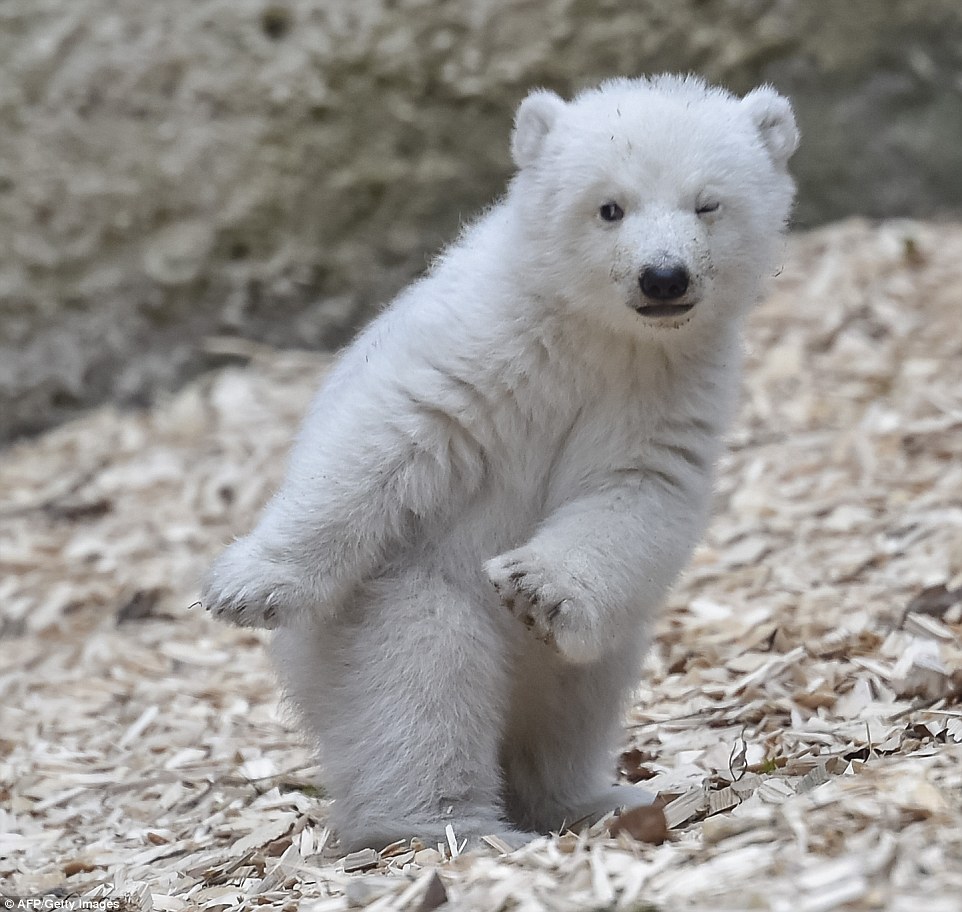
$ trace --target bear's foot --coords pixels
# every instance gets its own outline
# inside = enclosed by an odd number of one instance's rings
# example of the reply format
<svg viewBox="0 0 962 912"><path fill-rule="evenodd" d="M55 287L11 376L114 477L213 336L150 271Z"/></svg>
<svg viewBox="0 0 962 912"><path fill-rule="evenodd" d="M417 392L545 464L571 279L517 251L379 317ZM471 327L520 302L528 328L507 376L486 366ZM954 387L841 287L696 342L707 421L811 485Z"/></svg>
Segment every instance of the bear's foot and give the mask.
<svg viewBox="0 0 962 912"><path fill-rule="evenodd" d="M417 839L427 847L450 846L446 824L450 824L459 848L463 845L465 851L485 850L501 851L498 842L506 847L508 851L515 851L543 834L517 829L496 818L470 818L436 823L393 821L388 827L361 828L340 834L341 849L350 852L366 848L381 849L385 846L400 840ZM487 841L484 837L494 837L493 843Z"/></svg>
<svg viewBox="0 0 962 912"><path fill-rule="evenodd" d="M646 807L651 805L657 797L654 793L640 787L620 784L616 784L600 794L582 803L577 809L573 818L573 822L582 822L590 825L594 823L613 812L623 813L639 807Z"/></svg>

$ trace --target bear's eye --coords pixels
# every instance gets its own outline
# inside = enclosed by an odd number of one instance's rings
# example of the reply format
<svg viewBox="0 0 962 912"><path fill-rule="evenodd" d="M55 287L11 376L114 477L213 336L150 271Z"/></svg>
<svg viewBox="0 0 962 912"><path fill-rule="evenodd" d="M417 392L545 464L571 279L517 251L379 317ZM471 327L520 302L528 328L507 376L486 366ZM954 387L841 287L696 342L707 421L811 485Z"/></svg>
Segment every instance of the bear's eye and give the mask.
<svg viewBox="0 0 962 912"><path fill-rule="evenodd" d="M615 222L620 220L624 217L624 212L621 206L614 202L609 202L602 205L599 210L600 217L605 221L610 222Z"/></svg>
<svg viewBox="0 0 962 912"><path fill-rule="evenodd" d="M716 201L704 203L697 206L695 211L698 216L715 212L720 208L720 203Z"/></svg>

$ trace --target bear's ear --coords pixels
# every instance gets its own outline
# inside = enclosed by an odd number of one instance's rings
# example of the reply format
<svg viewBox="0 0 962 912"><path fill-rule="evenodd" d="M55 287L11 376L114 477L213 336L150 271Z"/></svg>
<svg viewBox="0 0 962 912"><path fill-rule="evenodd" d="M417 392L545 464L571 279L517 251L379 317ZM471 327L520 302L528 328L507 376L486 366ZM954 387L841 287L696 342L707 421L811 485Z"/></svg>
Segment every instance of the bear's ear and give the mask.
<svg viewBox="0 0 962 912"><path fill-rule="evenodd" d="M513 160L519 169L529 166L539 157L544 140L550 131L561 110L565 107L565 102L556 94L547 90L535 90L524 99L519 106L515 116L511 147Z"/></svg>
<svg viewBox="0 0 962 912"><path fill-rule="evenodd" d="M763 86L752 91L742 99L741 104L748 112L763 142L776 166L785 167L788 161L799 145L799 134L792 109L789 101L769 86Z"/></svg>

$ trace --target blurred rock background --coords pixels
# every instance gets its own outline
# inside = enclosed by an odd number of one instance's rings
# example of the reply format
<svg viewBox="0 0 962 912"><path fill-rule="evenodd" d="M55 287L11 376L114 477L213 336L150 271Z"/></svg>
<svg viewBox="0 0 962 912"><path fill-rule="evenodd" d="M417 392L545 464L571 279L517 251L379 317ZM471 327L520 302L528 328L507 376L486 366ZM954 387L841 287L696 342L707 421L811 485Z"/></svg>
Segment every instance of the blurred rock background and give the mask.
<svg viewBox="0 0 962 912"><path fill-rule="evenodd" d="M530 86L545 85L567 94L610 75L692 70L739 91L768 80L794 98L804 139L794 167L801 188L796 224L806 227L847 215L960 216L962 209L962 4L957 0L557 0L71 0L4 0L0 5L0 441L44 428L104 399L136 405L245 349L222 341L231 335L285 347L333 347L424 266L437 248L502 188L510 170L507 143L513 108Z"/></svg>

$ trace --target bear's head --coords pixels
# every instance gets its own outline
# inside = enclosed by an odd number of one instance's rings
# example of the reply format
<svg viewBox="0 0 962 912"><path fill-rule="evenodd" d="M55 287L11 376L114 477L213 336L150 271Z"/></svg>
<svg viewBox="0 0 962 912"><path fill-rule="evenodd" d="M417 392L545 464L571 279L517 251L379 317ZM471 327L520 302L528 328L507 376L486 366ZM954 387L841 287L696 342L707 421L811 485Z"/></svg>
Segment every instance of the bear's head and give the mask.
<svg viewBox="0 0 962 912"><path fill-rule="evenodd" d="M510 193L511 204L519 208L525 237L526 272L534 274L539 289L549 288L558 299L622 331L656 332L691 324L708 328L743 313L759 296L762 279L773 271L782 233L794 200L794 184L786 167L799 139L789 101L766 86L739 98L694 78L664 76L651 79L623 79L607 82L566 102L549 90L530 93L517 110L511 153L518 168Z"/></svg>

